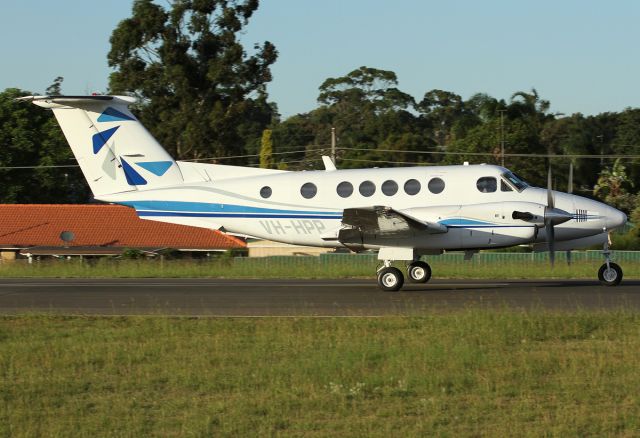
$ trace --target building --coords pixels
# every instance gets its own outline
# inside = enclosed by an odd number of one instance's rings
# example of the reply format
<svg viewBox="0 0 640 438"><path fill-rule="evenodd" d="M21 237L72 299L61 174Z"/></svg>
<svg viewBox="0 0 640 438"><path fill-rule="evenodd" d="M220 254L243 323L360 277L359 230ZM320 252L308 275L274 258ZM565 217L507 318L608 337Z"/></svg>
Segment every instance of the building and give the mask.
<svg viewBox="0 0 640 438"><path fill-rule="evenodd" d="M52 256L95 256L120 255L127 249L137 249L152 255L164 249L175 249L183 252L196 253L245 249L246 245L243 240L216 231L200 228L139 219L134 210L125 206L100 204L78 205L66 204L62 205L48 204L0 204L0 255L3 260L11 260L19 257Z"/></svg>
<svg viewBox="0 0 640 438"><path fill-rule="evenodd" d="M248 255L250 257L288 256L320 256L318 255L336 251L332 248L315 247L292 245L290 244L259 239L249 239L247 243Z"/></svg>

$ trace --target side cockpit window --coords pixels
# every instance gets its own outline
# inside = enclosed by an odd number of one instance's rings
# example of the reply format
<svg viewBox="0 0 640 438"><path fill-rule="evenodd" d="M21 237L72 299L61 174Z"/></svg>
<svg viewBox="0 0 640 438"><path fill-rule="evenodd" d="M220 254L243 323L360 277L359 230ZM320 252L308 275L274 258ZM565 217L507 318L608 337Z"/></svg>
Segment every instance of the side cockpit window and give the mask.
<svg viewBox="0 0 640 438"><path fill-rule="evenodd" d="M500 181L501 191L504 192L509 192L513 191L513 190L510 185L503 180Z"/></svg>
<svg viewBox="0 0 640 438"><path fill-rule="evenodd" d="M476 186L478 190L483 193L487 193L496 192L497 188L497 181L495 177L482 177L477 180Z"/></svg>

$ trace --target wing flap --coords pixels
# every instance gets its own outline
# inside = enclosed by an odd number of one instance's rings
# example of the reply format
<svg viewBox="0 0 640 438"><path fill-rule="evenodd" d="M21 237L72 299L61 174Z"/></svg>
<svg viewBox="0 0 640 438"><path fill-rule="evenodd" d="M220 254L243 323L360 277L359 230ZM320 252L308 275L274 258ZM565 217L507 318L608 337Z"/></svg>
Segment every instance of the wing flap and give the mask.
<svg viewBox="0 0 640 438"><path fill-rule="evenodd" d="M418 232L433 234L447 233L447 227L438 223L423 221L414 217L385 206L372 206L374 207L344 209L342 221L344 225L357 229L361 232L367 234L375 234L381 236L406 236Z"/></svg>

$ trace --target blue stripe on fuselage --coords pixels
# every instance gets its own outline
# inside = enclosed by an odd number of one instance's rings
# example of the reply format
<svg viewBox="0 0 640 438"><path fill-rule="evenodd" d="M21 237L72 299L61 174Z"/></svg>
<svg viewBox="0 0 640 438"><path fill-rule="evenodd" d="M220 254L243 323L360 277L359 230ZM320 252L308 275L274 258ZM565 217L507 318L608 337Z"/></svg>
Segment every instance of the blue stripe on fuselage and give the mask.
<svg viewBox="0 0 640 438"><path fill-rule="evenodd" d="M279 214L282 217L314 217L331 218L340 219L343 212L325 211L287 210L228 204L193 202L171 201L132 201L121 203L137 209L139 215L152 216L169 216L188 215L192 217L274 217Z"/></svg>
<svg viewBox="0 0 640 438"><path fill-rule="evenodd" d="M341 219L341 216L329 215L316 215L294 214L284 214L234 213L229 213L225 214L219 213L201 213L179 212L147 211L138 211L138 215L141 217L148 216L159 216L182 217L200 217L223 218L258 218L281 219Z"/></svg>

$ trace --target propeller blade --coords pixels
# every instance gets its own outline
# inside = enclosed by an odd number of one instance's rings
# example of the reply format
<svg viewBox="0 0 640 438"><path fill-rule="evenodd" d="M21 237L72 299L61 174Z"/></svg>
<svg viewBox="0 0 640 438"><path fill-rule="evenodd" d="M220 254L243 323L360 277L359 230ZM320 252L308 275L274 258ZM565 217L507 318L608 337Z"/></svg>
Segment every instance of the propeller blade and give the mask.
<svg viewBox="0 0 640 438"><path fill-rule="evenodd" d="M566 253L566 257L567 263L570 267L572 260L572 252L571 250L567 250Z"/></svg>
<svg viewBox="0 0 640 438"><path fill-rule="evenodd" d="M555 259L555 238L554 225L549 221L545 226L548 247L549 251L549 255L551 266L554 267Z"/></svg>

